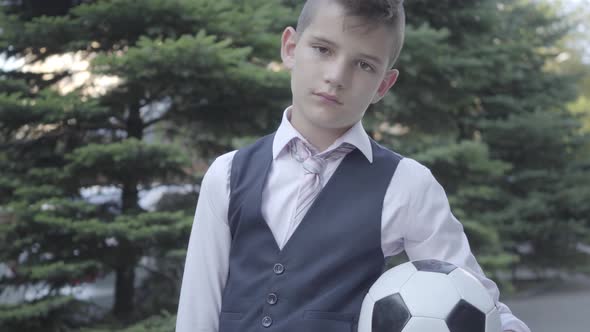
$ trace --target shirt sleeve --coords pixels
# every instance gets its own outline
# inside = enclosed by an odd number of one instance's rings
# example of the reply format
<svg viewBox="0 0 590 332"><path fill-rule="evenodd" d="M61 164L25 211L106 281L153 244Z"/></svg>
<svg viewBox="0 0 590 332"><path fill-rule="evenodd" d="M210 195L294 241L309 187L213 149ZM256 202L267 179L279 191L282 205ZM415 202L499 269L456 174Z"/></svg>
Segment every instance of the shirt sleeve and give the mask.
<svg viewBox="0 0 590 332"><path fill-rule="evenodd" d="M179 301L176 325L176 332L213 332L218 331L222 294L227 278L229 266L229 256L231 241L231 234L229 229L227 216L229 203L229 177L234 151L223 155L216 159L209 168L204 177L202 182L189 241Z"/></svg>
<svg viewBox="0 0 590 332"><path fill-rule="evenodd" d="M512 330L516 332L530 332L529 328L523 322L513 315L509 308L499 300L499 289L493 281L487 278L472 253L462 225L451 212L448 200L443 188L436 180L428 168L411 159L403 159L398 166L403 168L397 170L405 174L403 178L408 190L404 190L408 196L404 200L407 204L405 224L403 228L403 246L410 260L431 259L436 259L449 262L461 267L472 273L487 289L498 307L504 331Z"/></svg>

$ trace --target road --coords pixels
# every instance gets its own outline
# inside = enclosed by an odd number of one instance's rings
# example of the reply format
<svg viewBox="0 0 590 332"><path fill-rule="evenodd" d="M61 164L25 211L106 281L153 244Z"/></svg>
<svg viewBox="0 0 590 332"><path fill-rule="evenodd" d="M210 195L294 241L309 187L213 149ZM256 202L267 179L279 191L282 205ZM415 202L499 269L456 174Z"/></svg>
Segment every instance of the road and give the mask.
<svg viewBox="0 0 590 332"><path fill-rule="evenodd" d="M590 280L586 279L574 280L565 284L545 289L538 290L532 294L510 298L504 301L511 309L515 315L524 321L530 327L532 332L586 332L590 331Z"/></svg>

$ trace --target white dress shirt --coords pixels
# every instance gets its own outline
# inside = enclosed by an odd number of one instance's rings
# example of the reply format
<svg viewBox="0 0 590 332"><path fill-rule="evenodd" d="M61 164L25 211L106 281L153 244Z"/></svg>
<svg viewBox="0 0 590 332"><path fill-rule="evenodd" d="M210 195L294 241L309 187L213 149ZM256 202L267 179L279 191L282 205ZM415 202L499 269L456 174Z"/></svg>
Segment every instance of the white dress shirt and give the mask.
<svg viewBox="0 0 590 332"><path fill-rule="evenodd" d="M499 301L499 291L495 283L486 277L472 254L462 226L451 212L445 192L427 168L411 158L403 158L398 165L384 197L381 228L381 247L385 257L393 256L405 250L410 260L437 259L455 264L473 273L485 286L499 307L503 329L519 332L530 332L529 328L511 313L508 307ZM218 332L222 295L228 275L231 238L228 222L228 211L230 192L230 171L235 150L216 158L203 179L189 242L180 297L176 326L176 332ZM286 109L273 141L273 159L269 175L262 194L262 213L279 247L283 247L298 226L293 220L298 192L304 173L302 166L288 153L287 144L294 136L306 141L290 122L290 108ZM373 161L371 142L360 121L334 142L326 151L333 149L346 142L358 148L369 161ZM321 175L323 187L344 158L329 162Z"/></svg>

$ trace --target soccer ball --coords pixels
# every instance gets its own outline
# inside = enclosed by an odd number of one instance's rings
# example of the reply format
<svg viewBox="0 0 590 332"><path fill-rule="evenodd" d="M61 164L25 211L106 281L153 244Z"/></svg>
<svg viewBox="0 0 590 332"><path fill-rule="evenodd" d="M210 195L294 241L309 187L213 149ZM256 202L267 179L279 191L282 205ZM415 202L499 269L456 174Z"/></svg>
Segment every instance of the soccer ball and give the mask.
<svg viewBox="0 0 590 332"><path fill-rule="evenodd" d="M470 273L452 264L436 260L419 260L405 263L386 271L371 287L362 304L357 332L501 332L500 316L492 298L483 285Z"/></svg>

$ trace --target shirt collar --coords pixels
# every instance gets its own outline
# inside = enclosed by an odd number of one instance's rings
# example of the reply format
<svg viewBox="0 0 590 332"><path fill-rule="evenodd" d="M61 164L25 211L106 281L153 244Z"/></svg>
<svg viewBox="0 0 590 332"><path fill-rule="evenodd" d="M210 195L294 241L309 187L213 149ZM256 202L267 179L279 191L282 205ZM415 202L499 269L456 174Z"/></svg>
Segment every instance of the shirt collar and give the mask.
<svg viewBox="0 0 590 332"><path fill-rule="evenodd" d="M331 150L339 146L343 143L348 143L354 146L360 150L371 164L373 161L373 156L371 143L369 138L362 125L361 121L358 121L346 132L335 141L326 151ZM273 159L276 159L292 139L296 137L306 142L308 142L292 125L289 119L290 118L291 106L290 106L284 111L281 123L275 135L273 143Z"/></svg>

